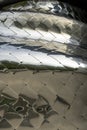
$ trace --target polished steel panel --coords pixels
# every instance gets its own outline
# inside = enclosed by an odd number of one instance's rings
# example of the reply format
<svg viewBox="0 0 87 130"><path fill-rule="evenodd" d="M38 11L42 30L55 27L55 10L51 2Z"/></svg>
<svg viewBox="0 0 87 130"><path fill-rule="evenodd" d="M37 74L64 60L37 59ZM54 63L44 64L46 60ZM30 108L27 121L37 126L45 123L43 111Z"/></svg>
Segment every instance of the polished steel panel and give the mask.
<svg viewBox="0 0 87 130"><path fill-rule="evenodd" d="M42 1L37 2L33 1L26 1L8 6L4 6L3 10L0 11L0 130L87 130L87 24L84 23L75 19L75 15L72 9L72 7L66 4L62 5L57 1L53 2L53 1L42 2ZM67 11L71 8L71 12ZM72 13L72 20L70 16L70 15Z"/></svg>
<svg viewBox="0 0 87 130"><path fill-rule="evenodd" d="M30 71L25 71L17 72L14 74L13 72L5 73L0 73L0 114L1 118L0 123L0 130L12 130L14 129L19 130L23 129L24 130L29 130L33 129L42 130L46 129L55 130L60 129L67 130L71 129L72 130L81 129L86 130L87 122L87 104L86 106L87 98L87 75L80 73L79 74L74 72L55 72L53 73L50 71L37 72L29 70Z"/></svg>
<svg viewBox="0 0 87 130"><path fill-rule="evenodd" d="M40 67L41 68L52 69L61 70L59 69L69 70L67 69L72 70L72 69L80 72L85 72L86 74L87 68L87 60L86 62L87 57L86 44L85 42L86 34L83 33L84 27L87 28L87 26L84 24L80 22L71 20L67 18L63 17L45 14L41 13L25 12L1 12L0 19L1 20L0 27L0 42L1 46L0 51L0 55L1 69L3 65L4 66L6 67L3 67L9 69L8 65L13 63L15 62L17 68L18 65L25 66L29 66L33 68L37 67L36 68ZM15 69L15 66L13 65L12 69Z"/></svg>

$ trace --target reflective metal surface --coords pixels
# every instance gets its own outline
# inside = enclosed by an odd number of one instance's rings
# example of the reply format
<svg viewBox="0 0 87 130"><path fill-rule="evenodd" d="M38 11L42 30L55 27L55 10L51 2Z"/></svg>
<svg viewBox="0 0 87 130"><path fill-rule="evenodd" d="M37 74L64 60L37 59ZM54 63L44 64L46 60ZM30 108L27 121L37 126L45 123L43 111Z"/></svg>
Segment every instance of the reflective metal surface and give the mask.
<svg viewBox="0 0 87 130"><path fill-rule="evenodd" d="M72 55L72 54L68 56L68 53L66 56L66 51L67 49L65 48L64 52L62 52L63 50L60 52L56 51L52 51L52 49L49 49L49 46L48 49L44 47L43 49L40 45L38 46L34 45L36 46L31 45L31 46L19 44L13 44L7 43L3 44L3 42L0 47L0 68L1 72L9 72L10 70L12 71L16 71L17 69L21 70L22 69L29 70L27 69L44 70L51 70L55 71L57 70L61 71L65 70L69 71L68 70L87 73L87 63L86 59L87 58L83 59L79 56L80 57L76 56L76 57ZM50 44L49 42L48 44Z"/></svg>
<svg viewBox="0 0 87 130"><path fill-rule="evenodd" d="M87 26L87 25L80 22L71 20L63 17L45 14L38 13L20 12L1 12L0 17L1 22L0 23L0 51L0 56L1 68L9 68L9 64L13 64L15 61L15 65L13 65L12 69L14 69L20 65L35 68L39 67L47 69L55 69L60 70L61 68L65 70L73 70L71 69L81 72L86 72L87 68L87 63L86 58L87 60L86 41L86 32L85 35L83 30L86 30Z"/></svg>
<svg viewBox="0 0 87 130"><path fill-rule="evenodd" d="M40 1L36 3L35 1L27 1L29 5L24 4L27 2L21 3L17 3L17 5L11 5L4 8L0 13L0 130L87 130L87 24L76 20L73 13L73 19L70 19L68 9L68 5L64 4L64 7L58 3L50 1L48 2L44 2ZM74 12L71 10L70 14Z"/></svg>
<svg viewBox="0 0 87 130"><path fill-rule="evenodd" d="M53 130L61 129L64 130L70 130L68 129L75 130L80 129L86 130L87 122L87 104L86 106L87 98L87 75L79 73L80 74L73 72L55 72L53 73L49 71L39 72L35 73L35 71L23 71L15 73L15 74L11 72L7 73L0 73L0 130L15 130L13 129L20 130L36 130L34 129L41 130L46 130L44 129Z"/></svg>
<svg viewBox="0 0 87 130"><path fill-rule="evenodd" d="M77 20L82 21L86 23L87 21L87 16L86 7L85 9L81 8L81 9L77 6L72 6L66 2L62 2L62 0L58 1L59 0L42 0L44 1L38 0L8 0L10 1L6 0L1 0L0 3L0 8L4 10L17 11L24 11L39 12L53 14L57 15L60 16L58 15L65 17L72 18ZM76 3L76 1L72 1L74 2L75 5Z"/></svg>

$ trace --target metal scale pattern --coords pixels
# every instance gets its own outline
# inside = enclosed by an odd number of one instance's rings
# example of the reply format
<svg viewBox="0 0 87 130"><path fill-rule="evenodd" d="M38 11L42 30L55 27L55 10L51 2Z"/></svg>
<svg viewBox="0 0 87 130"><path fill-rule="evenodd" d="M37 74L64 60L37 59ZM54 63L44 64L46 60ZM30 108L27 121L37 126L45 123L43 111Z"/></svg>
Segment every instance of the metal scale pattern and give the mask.
<svg viewBox="0 0 87 130"><path fill-rule="evenodd" d="M36 3L31 1L27 1L29 5L22 3L15 5L11 5L6 7L0 11L0 130L62 130L87 130L87 43L86 45L87 37L87 25L80 21L76 21L74 16L71 20L66 10L61 8L60 4L52 1L44 2L40 1ZM54 7L57 5L56 12ZM64 4L64 7L69 5Z"/></svg>

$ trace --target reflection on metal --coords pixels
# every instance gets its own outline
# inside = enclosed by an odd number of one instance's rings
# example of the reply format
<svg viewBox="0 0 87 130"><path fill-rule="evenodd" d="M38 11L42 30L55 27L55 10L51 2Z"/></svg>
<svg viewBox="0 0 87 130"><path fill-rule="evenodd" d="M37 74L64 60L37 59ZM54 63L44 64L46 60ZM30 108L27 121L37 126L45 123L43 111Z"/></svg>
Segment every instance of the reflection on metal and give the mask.
<svg viewBox="0 0 87 130"><path fill-rule="evenodd" d="M47 1L43 0L44 1L38 0L13 0L14 1L8 0L10 1L6 0L1 0L0 2L0 6L3 10L18 11L25 11L36 12L45 13L52 14L65 17L72 18L77 20L82 21L86 23L87 22L86 13L87 15L86 11L83 10L79 8L74 7L67 3L62 2L57 0L45 0Z"/></svg>
<svg viewBox="0 0 87 130"><path fill-rule="evenodd" d="M67 9L68 9L68 5L64 4L64 7L58 3L50 1L45 3L40 1L36 3L33 1L27 1L28 3L26 6L26 2L18 3L15 5L8 6L3 8L0 13L0 130L78 130L87 130L87 24L77 21L76 21L71 7L70 7L73 19L68 18L69 13ZM63 16L58 16L59 13Z"/></svg>
<svg viewBox="0 0 87 130"><path fill-rule="evenodd" d="M87 72L87 63L86 38L87 34L86 33L84 34L85 29L86 31L87 25L77 21L68 19L63 17L46 14L41 13L25 12L1 12L0 17L0 61L1 65L0 63L1 72L4 68L4 70L9 69L27 69L31 68L35 69L37 68L41 69L54 70L73 70L81 72Z"/></svg>
<svg viewBox="0 0 87 130"><path fill-rule="evenodd" d="M78 56L72 55L72 54L68 56L68 53L66 56L66 53L67 49L64 50L65 52L61 52L63 51L62 49L60 53L59 51L52 51L52 49L46 49L45 47L43 48L40 46L27 46L20 44L13 44L7 43L3 44L3 42L0 47L0 71L3 72L7 72L11 70L19 70L23 69L28 70L28 69L43 70L71 70L79 72L87 72L87 62L85 56L83 60L80 56Z"/></svg>
<svg viewBox="0 0 87 130"><path fill-rule="evenodd" d="M55 72L53 73L49 71L47 71L44 73L32 73L31 69L26 71L22 71L14 74L12 72L8 73L0 73L0 130L14 130L12 129L18 130L22 130L20 129L26 130L30 129L35 130L35 129L40 130L48 129L52 130L56 130L62 128L63 130L71 128L76 130L77 128L86 130L87 114L87 104L86 106L87 98L87 75L80 73L79 74L72 71L71 72L67 71L68 72L61 71L63 72Z"/></svg>
<svg viewBox="0 0 87 130"><path fill-rule="evenodd" d="M10 112L11 113L15 114L13 115L17 114L27 118L28 117L30 119L38 117L40 113L44 115L44 118L51 116L51 113L53 116L53 111L51 107L52 106L50 106L48 101L46 101L45 97L38 95L38 99L36 99L30 98L24 95L25 94L20 94L18 99L15 99L11 97L8 96L10 95L6 95L2 93L0 99L0 109L3 109L5 105L6 110L5 108L4 117L5 115L8 119L7 114L9 117ZM54 114L57 114L55 111ZM32 113L32 114L29 113L33 112ZM40 103L41 101L41 105Z"/></svg>

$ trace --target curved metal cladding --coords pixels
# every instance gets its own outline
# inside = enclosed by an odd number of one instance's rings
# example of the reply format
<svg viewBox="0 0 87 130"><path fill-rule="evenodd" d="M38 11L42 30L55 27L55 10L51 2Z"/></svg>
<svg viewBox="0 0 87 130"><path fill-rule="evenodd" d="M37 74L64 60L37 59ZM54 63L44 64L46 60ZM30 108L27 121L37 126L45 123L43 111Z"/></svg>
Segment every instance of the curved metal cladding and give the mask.
<svg viewBox="0 0 87 130"><path fill-rule="evenodd" d="M87 55L86 46L86 34L84 34L84 31L86 31L87 25L83 24L83 23L62 17L53 15L54 14L48 14L28 12L1 12L0 17L0 45L1 43L0 53L1 57L0 58L1 64L1 68L2 70L2 66L7 66L8 69L10 63L15 62L15 66L11 67L14 69L19 65L35 67L47 68L58 69L64 69L66 70L71 69L78 71L82 71L86 72L87 68L87 64L86 57L87 59L86 53Z"/></svg>
<svg viewBox="0 0 87 130"><path fill-rule="evenodd" d="M54 2L50 1L41 1L37 2L31 1L23 1L23 2L10 5L4 7L0 12L0 130L78 130L87 130L87 42L87 24L84 23L75 19L75 15L72 9L72 7L64 3L64 4L57 1Z"/></svg>

